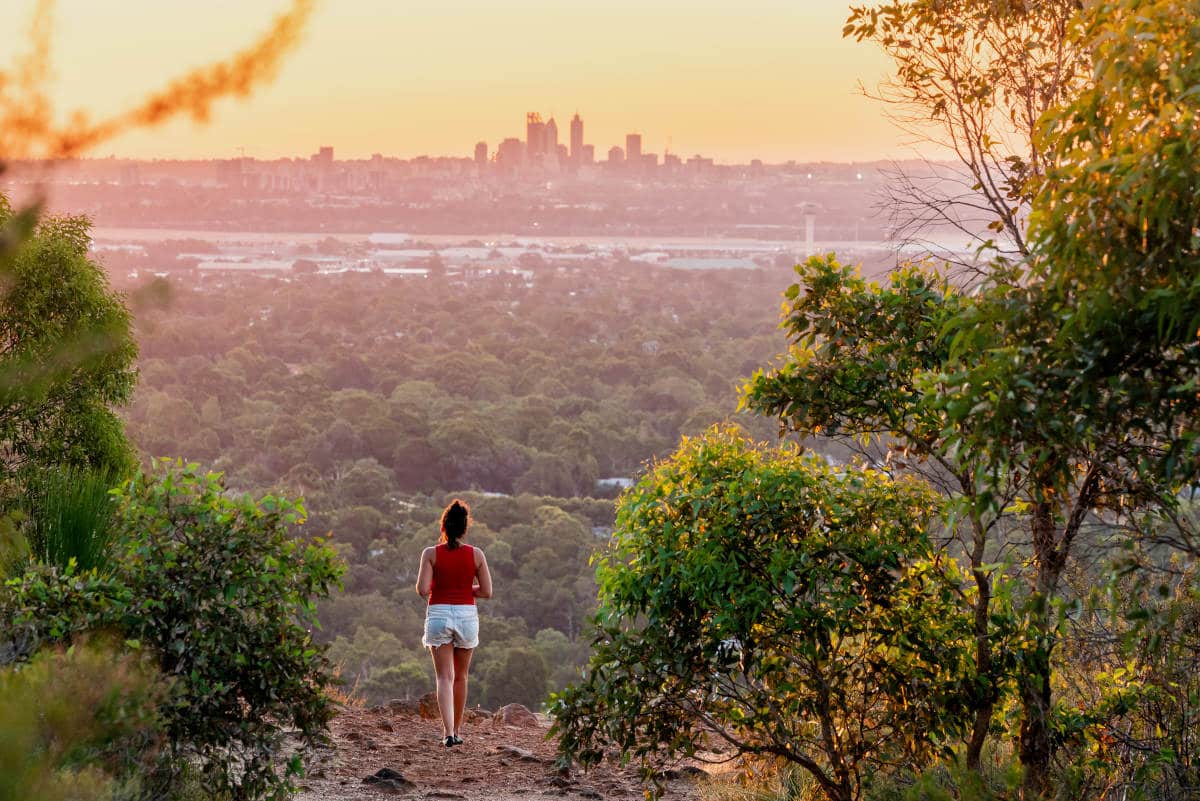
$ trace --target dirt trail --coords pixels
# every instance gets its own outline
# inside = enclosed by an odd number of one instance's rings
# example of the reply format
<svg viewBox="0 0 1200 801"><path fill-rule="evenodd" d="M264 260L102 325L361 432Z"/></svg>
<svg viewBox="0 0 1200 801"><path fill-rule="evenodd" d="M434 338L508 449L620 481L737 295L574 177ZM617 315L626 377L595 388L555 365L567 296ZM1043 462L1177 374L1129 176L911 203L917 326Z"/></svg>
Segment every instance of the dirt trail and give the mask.
<svg viewBox="0 0 1200 801"><path fill-rule="evenodd" d="M638 799L644 794L635 771L605 764L585 773L573 771L564 776L554 769L555 745L548 739L544 717L523 726L509 725L478 713L463 728L464 745L448 748L442 746L440 722L426 719L408 709L393 706L364 709L344 708L331 724L333 748L318 751L316 760L309 763L309 775L301 783L300 801L367 801L388 797L415 799L459 799L463 801L531 801L543 798L594 799ZM666 800L691 801L696 798L695 768L682 768L683 775L667 780ZM377 775L383 779L367 785L363 779Z"/></svg>

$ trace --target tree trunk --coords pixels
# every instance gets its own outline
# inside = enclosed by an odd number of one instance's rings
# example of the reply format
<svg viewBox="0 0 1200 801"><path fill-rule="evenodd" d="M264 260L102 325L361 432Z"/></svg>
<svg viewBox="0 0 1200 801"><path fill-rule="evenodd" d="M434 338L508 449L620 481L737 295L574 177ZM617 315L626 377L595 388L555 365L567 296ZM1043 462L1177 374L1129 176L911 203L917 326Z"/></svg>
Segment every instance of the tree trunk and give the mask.
<svg viewBox="0 0 1200 801"><path fill-rule="evenodd" d="M1051 704L1051 655L1054 644L1053 623L1050 601L1054 594L1063 565L1063 558L1058 548L1052 506L1042 499L1034 504L1031 530L1036 574L1034 591L1028 602L1027 625L1035 646L1027 655L1019 680L1023 716L1019 732L1018 754L1022 769L1021 798L1025 801L1047 798L1052 751L1048 718Z"/></svg>
<svg viewBox="0 0 1200 801"><path fill-rule="evenodd" d="M1023 801L1036 801L1048 797L1051 750L1048 716L1051 699L1050 668L1050 644L1047 639L1039 636L1037 645L1033 653L1029 655L1020 683L1020 694L1023 711L1023 717L1020 725L1018 754L1022 769L1021 797Z"/></svg>
<svg viewBox="0 0 1200 801"><path fill-rule="evenodd" d="M978 560L972 559L976 564L972 570L978 590L978 596L975 603L973 625L976 644L975 655L975 667L978 680L988 682L977 702L972 730L965 755L967 769L978 773L980 768L982 751L990 729L996 700L996 688L992 670L992 658L989 634L989 618L991 591L989 576L978 565Z"/></svg>

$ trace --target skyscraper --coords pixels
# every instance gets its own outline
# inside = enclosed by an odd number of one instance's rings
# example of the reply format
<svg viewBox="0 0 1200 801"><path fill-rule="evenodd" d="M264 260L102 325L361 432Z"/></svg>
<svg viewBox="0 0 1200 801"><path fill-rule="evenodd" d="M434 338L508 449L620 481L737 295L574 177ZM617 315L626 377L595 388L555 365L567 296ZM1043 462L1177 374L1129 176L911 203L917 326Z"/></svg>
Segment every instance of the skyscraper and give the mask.
<svg viewBox="0 0 1200 801"><path fill-rule="evenodd" d="M552 116L545 124L545 142L544 152L548 158L552 159L557 157L558 143L558 131L556 122Z"/></svg>
<svg viewBox="0 0 1200 801"><path fill-rule="evenodd" d="M486 142L480 141L475 145L474 154L474 160L477 166L481 168L486 167L488 156L488 148Z"/></svg>
<svg viewBox="0 0 1200 801"><path fill-rule="evenodd" d="M570 147L569 156L572 163L577 165L583 161L583 121L577 112L570 121Z"/></svg>
<svg viewBox="0 0 1200 801"><path fill-rule="evenodd" d="M626 135L625 159L631 165L636 165L640 166L642 162L642 139L641 134L635 133L631 133Z"/></svg>
<svg viewBox="0 0 1200 801"><path fill-rule="evenodd" d="M545 152L546 148L545 143L546 126L538 112L527 112L526 156L528 162L537 162Z"/></svg>

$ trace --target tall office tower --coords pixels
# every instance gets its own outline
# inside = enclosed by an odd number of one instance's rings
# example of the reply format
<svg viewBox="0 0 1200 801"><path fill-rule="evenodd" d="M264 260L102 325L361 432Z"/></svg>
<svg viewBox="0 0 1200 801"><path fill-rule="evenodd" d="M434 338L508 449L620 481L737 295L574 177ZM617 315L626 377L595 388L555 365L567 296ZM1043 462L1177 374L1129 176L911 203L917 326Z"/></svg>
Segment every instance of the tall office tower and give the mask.
<svg viewBox="0 0 1200 801"><path fill-rule="evenodd" d="M545 137L546 127L538 112L527 112L527 119L526 156L529 162L536 162L545 151Z"/></svg>
<svg viewBox="0 0 1200 801"><path fill-rule="evenodd" d="M486 142L480 141L475 145L474 154L474 160L477 166L482 169L486 167L488 156L488 148Z"/></svg>
<svg viewBox="0 0 1200 801"><path fill-rule="evenodd" d="M632 166L640 166L642 162L642 139L641 134L631 133L626 136L625 158L627 162Z"/></svg>
<svg viewBox="0 0 1200 801"><path fill-rule="evenodd" d="M558 141L558 131L556 122L552 116L545 124L545 145L544 152L548 158L553 159L557 157Z"/></svg>
<svg viewBox="0 0 1200 801"><path fill-rule="evenodd" d="M583 136L583 121L577 112L570 121L570 147L569 156L572 163L577 165L582 162Z"/></svg>

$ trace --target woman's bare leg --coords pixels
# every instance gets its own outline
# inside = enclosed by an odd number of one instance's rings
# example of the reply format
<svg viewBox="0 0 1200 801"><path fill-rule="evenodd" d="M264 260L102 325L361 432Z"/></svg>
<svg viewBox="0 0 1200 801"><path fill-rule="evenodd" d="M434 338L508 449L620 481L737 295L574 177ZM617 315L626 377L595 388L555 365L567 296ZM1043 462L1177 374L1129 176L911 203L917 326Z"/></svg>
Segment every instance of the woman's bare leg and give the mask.
<svg viewBox="0 0 1200 801"><path fill-rule="evenodd" d="M430 648L436 675L436 693L439 710L443 725L443 737L449 736L453 733L455 692L457 688L455 680L455 661L456 651L451 644L447 644Z"/></svg>
<svg viewBox="0 0 1200 801"><path fill-rule="evenodd" d="M461 734L462 719L464 714L468 688L468 679L469 667L474 649L453 648L454 675L453 686L454 712L453 719L453 733L456 737Z"/></svg>

